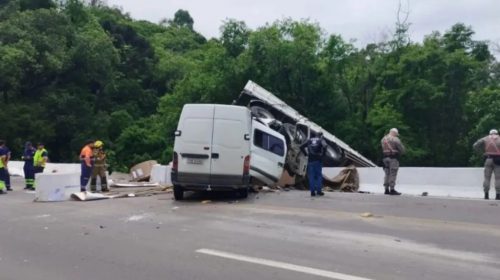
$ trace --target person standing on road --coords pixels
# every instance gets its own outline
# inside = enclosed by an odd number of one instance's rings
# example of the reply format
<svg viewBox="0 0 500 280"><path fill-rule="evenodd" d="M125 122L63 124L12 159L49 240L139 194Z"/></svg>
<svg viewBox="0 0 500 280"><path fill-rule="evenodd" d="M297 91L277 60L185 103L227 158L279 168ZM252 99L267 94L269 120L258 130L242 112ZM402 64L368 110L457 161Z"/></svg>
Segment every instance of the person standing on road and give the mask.
<svg viewBox="0 0 500 280"><path fill-rule="evenodd" d="M99 140L94 143L94 151L95 163L93 167L90 187L92 192L94 192L98 189L96 188L97 184L97 176L101 177L100 178L101 190L103 192L110 192L107 186L107 182L106 171L107 171L106 164L106 154L103 149L104 143Z"/></svg>
<svg viewBox="0 0 500 280"><path fill-rule="evenodd" d="M32 190L34 190L34 173L35 175L34 166L34 155L36 151L31 142L29 142L29 141L25 143L25 147L24 152L22 158L24 160L24 164L23 168L25 179L25 189Z"/></svg>
<svg viewBox="0 0 500 280"><path fill-rule="evenodd" d="M86 191L86 187L88 183L91 176L93 165L94 158L93 153L94 141L92 140L88 140L85 144L80 153L81 169L80 184L80 188L81 192L85 192Z"/></svg>
<svg viewBox="0 0 500 280"><path fill-rule="evenodd" d="M392 128L387 135L382 138L381 143L382 148L383 152L383 167L385 175L384 180L384 184L385 190L384 194L389 195L401 195L401 193L395 190L395 186L396 182L397 174L399 167L399 157L405 152L405 148L400 139L399 138L399 133L397 128Z"/></svg>
<svg viewBox="0 0 500 280"><path fill-rule="evenodd" d="M10 149L6 146L6 141L3 141L3 145L0 146L0 148L5 156L4 169L4 178L5 186L7 190L8 191L12 191L10 180L10 175L8 169L8 162L9 162L11 157L11 153Z"/></svg>
<svg viewBox="0 0 500 280"><path fill-rule="evenodd" d="M322 160L324 155L326 151L327 145L323 138L323 133L319 132L315 137L311 138L305 143L301 147L302 152L308 156L308 160L307 173L309 181L311 196L323 196L324 194L322 191Z"/></svg>
<svg viewBox="0 0 500 280"><path fill-rule="evenodd" d="M7 162L8 164L7 153L7 149L5 149L5 142L4 140L0 140L0 194L6 194L6 182L8 174L7 167L8 169Z"/></svg>
<svg viewBox="0 0 500 280"><path fill-rule="evenodd" d="M492 173L493 174L494 172L495 178L496 200L500 200L500 138L496 129L491 129L489 135L478 140L473 144L473 149L480 152L484 153L485 160L484 167L484 180L483 184L484 194L484 199L489 199L489 193Z"/></svg>
<svg viewBox="0 0 500 280"><path fill-rule="evenodd" d="M46 149L44 148L44 144L42 143L38 143L37 145L37 149L33 157L34 171L35 174L39 173L43 173L45 167L48 160L48 153Z"/></svg>

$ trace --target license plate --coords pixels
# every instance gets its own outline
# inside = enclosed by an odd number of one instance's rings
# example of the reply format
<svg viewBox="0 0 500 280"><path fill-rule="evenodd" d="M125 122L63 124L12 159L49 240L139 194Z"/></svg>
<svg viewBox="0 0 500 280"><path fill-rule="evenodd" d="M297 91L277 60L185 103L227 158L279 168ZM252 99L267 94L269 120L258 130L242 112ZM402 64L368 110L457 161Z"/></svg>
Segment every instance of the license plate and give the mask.
<svg viewBox="0 0 500 280"><path fill-rule="evenodd" d="M202 160L200 159L187 159L187 163L190 164L195 164L200 165L202 164Z"/></svg>

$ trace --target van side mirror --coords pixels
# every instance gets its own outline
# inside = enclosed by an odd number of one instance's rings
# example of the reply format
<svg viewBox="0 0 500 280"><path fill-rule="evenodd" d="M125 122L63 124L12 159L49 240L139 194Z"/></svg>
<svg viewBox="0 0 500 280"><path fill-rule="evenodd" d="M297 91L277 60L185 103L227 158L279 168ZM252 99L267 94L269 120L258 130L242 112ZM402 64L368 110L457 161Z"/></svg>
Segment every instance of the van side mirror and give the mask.
<svg viewBox="0 0 500 280"><path fill-rule="evenodd" d="M250 135L249 134L245 134L244 136L244 140L248 140L246 141L250 140Z"/></svg>
<svg viewBox="0 0 500 280"><path fill-rule="evenodd" d="M181 136L182 132L180 130L176 130L174 133L174 136L179 137L177 136Z"/></svg>

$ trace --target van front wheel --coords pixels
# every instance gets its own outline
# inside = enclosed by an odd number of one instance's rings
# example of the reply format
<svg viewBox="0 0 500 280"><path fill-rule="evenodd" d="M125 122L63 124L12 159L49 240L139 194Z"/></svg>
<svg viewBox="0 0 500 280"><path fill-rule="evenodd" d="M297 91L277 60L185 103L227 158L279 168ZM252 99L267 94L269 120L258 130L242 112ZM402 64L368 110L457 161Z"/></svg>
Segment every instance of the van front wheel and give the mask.
<svg viewBox="0 0 500 280"><path fill-rule="evenodd" d="M183 200L184 192L183 188L181 186L175 185L174 186L174 196L175 200Z"/></svg>

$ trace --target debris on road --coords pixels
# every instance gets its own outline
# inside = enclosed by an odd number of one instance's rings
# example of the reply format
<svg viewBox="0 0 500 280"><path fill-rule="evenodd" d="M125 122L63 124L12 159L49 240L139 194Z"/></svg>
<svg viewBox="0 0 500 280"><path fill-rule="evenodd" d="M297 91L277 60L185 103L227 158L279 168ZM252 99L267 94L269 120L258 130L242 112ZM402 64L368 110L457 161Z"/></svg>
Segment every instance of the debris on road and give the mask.
<svg viewBox="0 0 500 280"><path fill-rule="evenodd" d="M200 202L203 204L207 204L213 202L210 200L204 200Z"/></svg>
<svg viewBox="0 0 500 280"><path fill-rule="evenodd" d="M369 212L366 212L360 215L360 216L364 218L369 218L375 216L373 214Z"/></svg>
<svg viewBox="0 0 500 280"><path fill-rule="evenodd" d="M324 182L324 186L329 188L325 188L325 190L330 191L353 192L358 192L359 188L359 175L357 169L352 165L343 169L338 175L333 178L328 178L325 176L323 176Z"/></svg>
<svg viewBox="0 0 500 280"><path fill-rule="evenodd" d="M137 182L148 181L151 175L152 170L154 165L158 164L158 162L154 160L150 160L148 161L142 162L134 166L130 169L130 174L132 178L132 180L130 181Z"/></svg>
<svg viewBox="0 0 500 280"><path fill-rule="evenodd" d="M116 188L128 188L147 187L156 187L161 186L157 183L139 182L128 183L122 182L114 182L109 186Z"/></svg>
<svg viewBox="0 0 500 280"><path fill-rule="evenodd" d="M422 196L428 196L428 192L424 192L423 191Z"/></svg>
<svg viewBox="0 0 500 280"><path fill-rule="evenodd" d="M170 188L171 187L167 187L158 186L151 188L123 189L125 190L119 189L113 189L107 193L99 193L83 192L74 193L70 196L73 200L82 201L89 201L107 199L121 198L130 197L142 197L168 193Z"/></svg>

